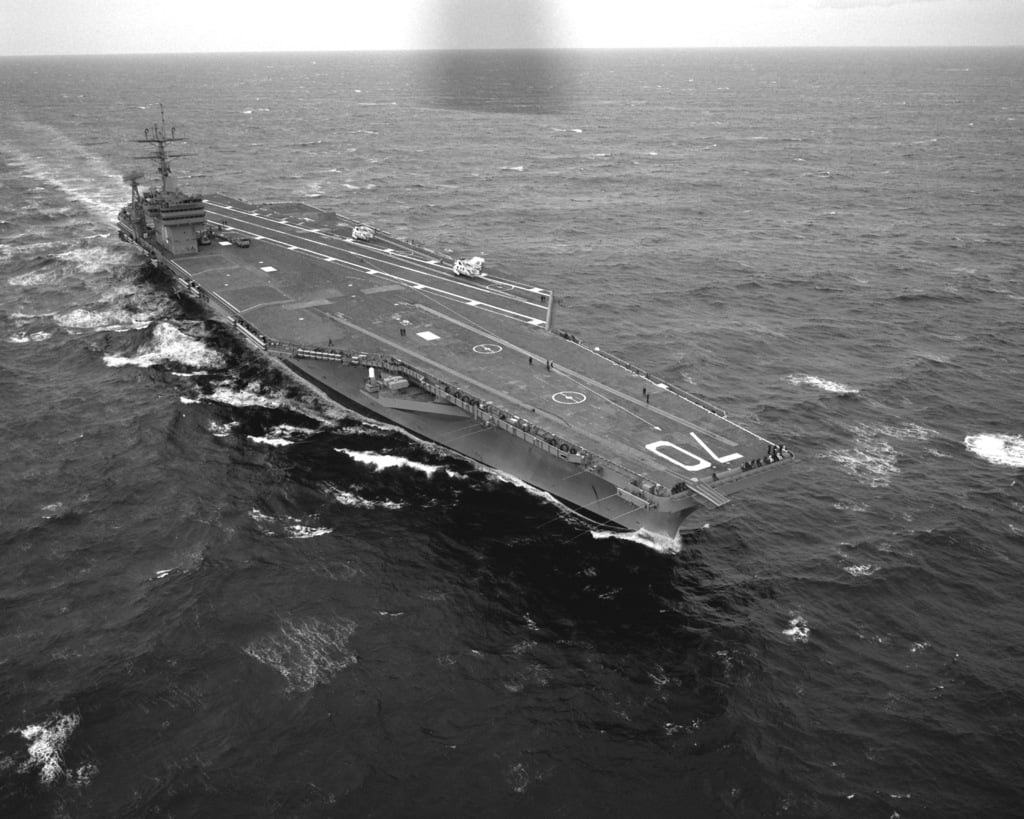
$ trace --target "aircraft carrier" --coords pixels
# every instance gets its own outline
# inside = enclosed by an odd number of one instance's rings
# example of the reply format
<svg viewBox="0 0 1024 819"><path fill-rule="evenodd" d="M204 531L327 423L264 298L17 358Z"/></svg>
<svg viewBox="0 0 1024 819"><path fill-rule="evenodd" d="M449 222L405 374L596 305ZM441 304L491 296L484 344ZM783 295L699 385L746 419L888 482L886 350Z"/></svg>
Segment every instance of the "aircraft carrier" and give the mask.
<svg viewBox="0 0 1024 819"><path fill-rule="evenodd" d="M790 450L729 420L723 411L624 360L574 336L557 330L557 297L552 291L493 273L481 258L455 259L361 221L301 204L254 205L222 195L200 196L179 191L170 168L169 146L184 139L165 127L162 115L137 142L148 144L159 172L160 184L143 192L140 174L128 175L132 201L119 211L119 238L137 245L180 291L229 324L239 337L327 396L549 493L579 514L609 526L675 538L696 510L721 508L737 489L757 482L793 459Z"/></svg>

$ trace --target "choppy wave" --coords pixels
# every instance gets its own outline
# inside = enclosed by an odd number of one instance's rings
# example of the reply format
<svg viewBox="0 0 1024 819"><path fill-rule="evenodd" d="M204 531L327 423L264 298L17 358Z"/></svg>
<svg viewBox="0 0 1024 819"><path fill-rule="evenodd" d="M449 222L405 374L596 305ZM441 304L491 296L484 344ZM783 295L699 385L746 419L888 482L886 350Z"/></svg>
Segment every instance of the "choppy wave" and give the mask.
<svg viewBox="0 0 1024 819"><path fill-rule="evenodd" d="M9 239L0 245L0 262L6 263L16 259L23 259L27 257L51 256L56 248L63 246L62 243L54 240L34 241L18 244L14 239ZM31 287L46 282L52 274L50 271L31 271L29 272L11 277L6 281L13 286L22 287Z"/></svg>
<svg viewBox="0 0 1024 819"><path fill-rule="evenodd" d="M120 267L131 261L135 258L135 253L126 247L122 250L115 244L99 244L99 245L70 249L56 255L57 259L78 274L95 277Z"/></svg>
<svg viewBox="0 0 1024 819"><path fill-rule="evenodd" d="M225 384L216 386L209 394L203 395L201 400L205 400L234 407L250 407L279 408L282 404L282 399L278 394L272 393L268 394L260 384L253 384L241 389Z"/></svg>
<svg viewBox="0 0 1024 819"><path fill-rule="evenodd" d="M239 422L235 421L227 422L209 421L208 428L214 437L226 437L232 434L233 430L238 427Z"/></svg>
<svg viewBox="0 0 1024 819"><path fill-rule="evenodd" d="M204 342L184 333L174 325L166 322L161 322L154 326L151 339L134 356L104 355L104 362L111 367L133 366L147 368L172 362L197 369L221 369L226 365L222 355L211 348Z"/></svg>
<svg viewBox="0 0 1024 819"><path fill-rule="evenodd" d="M41 342L47 340L52 337L52 333L44 331L38 331L31 333L21 332L8 337L9 343L21 344L33 342Z"/></svg>
<svg viewBox="0 0 1024 819"><path fill-rule="evenodd" d="M315 431L306 428L285 424L278 424L262 436L250 435L246 436L254 442L275 447L289 446L307 438Z"/></svg>
<svg viewBox="0 0 1024 819"><path fill-rule="evenodd" d="M1007 434L982 433L966 436L964 440L965 447L973 454L993 464L1018 468L1024 468L1024 436Z"/></svg>
<svg viewBox="0 0 1024 819"><path fill-rule="evenodd" d="M855 577L869 576L874 574L878 571L878 567L871 564L857 564L844 567L844 571Z"/></svg>
<svg viewBox="0 0 1024 819"><path fill-rule="evenodd" d="M788 637L794 642L804 643L808 642L810 634L810 629L804 616L797 612L791 612L787 627L783 629L782 634Z"/></svg>
<svg viewBox="0 0 1024 819"><path fill-rule="evenodd" d="M331 484L324 484L324 490L334 498L339 505L361 509L377 509L396 510L404 508L405 504L391 500L376 500L363 497L353 491L342 489Z"/></svg>
<svg viewBox="0 0 1024 819"><path fill-rule="evenodd" d="M307 539L329 534L334 530L330 527L311 525L298 518L290 516L274 516L266 514L257 509L252 509L249 516L256 522L261 532L266 535L275 535L282 534L291 539Z"/></svg>
<svg viewBox="0 0 1024 819"><path fill-rule="evenodd" d="M86 332L116 332L121 333L147 328L158 315L154 313L137 312L121 307L110 307L106 308L76 308L56 316L54 321L71 334Z"/></svg>
<svg viewBox="0 0 1024 819"><path fill-rule="evenodd" d="M915 423L912 422L895 426L882 424L874 427L874 433L901 440L927 440L937 435L937 431L931 428Z"/></svg>
<svg viewBox="0 0 1024 819"><path fill-rule="evenodd" d="M859 440L855 447L847 449L834 449L827 452L826 456L837 462L860 481L874 488L889 487L894 476L900 472L897 466L898 453L891 444L884 440L863 438Z"/></svg>
<svg viewBox="0 0 1024 819"><path fill-rule="evenodd" d="M327 683L340 671L358 661L348 644L357 626L353 621L343 618L327 621L315 617L302 620L284 619L277 630L253 640L242 649L245 654L279 672L287 682L286 691L308 692L317 685Z"/></svg>
<svg viewBox="0 0 1024 819"><path fill-rule="evenodd" d="M890 440L924 440L934 435L935 431L917 424L910 423L901 426L858 424L853 427L854 443L850 448L834 448L825 452L824 456L838 463L861 482L875 488L890 486L895 476L899 474L899 452Z"/></svg>
<svg viewBox="0 0 1024 819"><path fill-rule="evenodd" d="M38 287L47 284L56 283L60 276L57 271L36 271L14 276L8 279L8 284L15 287L26 288ZM3 261L2 255L0 261Z"/></svg>

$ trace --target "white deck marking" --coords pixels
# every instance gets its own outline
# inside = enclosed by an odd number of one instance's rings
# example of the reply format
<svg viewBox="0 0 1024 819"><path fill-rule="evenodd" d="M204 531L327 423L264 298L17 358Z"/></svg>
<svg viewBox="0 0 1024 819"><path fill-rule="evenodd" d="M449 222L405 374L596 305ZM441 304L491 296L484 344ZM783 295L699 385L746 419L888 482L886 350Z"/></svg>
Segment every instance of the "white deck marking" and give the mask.
<svg viewBox="0 0 1024 819"><path fill-rule="evenodd" d="M723 464L739 459L743 456L737 452L726 455L719 455L710 449L708 445L694 432L689 433L696 443L703 448L710 457L717 462Z"/></svg>
<svg viewBox="0 0 1024 819"><path fill-rule="evenodd" d="M556 403L568 405L582 404L588 399L584 393L572 391L561 391L552 395L552 398Z"/></svg>
<svg viewBox="0 0 1024 819"><path fill-rule="evenodd" d="M430 331L422 331L416 334L419 337L427 341L433 341L438 340L442 337Z"/></svg>
<svg viewBox="0 0 1024 819"><path fill-rule="evenodd" d="M652 453L677 466L690 472L697 472L712 467L711 463L703 458L669 441L663 440L646 444L645 448ZM683 462L663 451L663 448L671 448L672 452L693 462Z"/></svg>

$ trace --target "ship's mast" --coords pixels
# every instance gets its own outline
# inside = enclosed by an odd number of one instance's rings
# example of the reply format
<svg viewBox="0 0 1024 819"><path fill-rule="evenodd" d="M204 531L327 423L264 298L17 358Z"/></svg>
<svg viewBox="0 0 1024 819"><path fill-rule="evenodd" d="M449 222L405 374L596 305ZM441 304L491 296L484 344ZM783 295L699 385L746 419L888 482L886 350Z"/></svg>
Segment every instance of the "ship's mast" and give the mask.
<svg viewBox="0 0 1024 819"><path fill-rule="evenodd" d="M176 186L171 178L171 168L168 159L189 156L187 153L171 154L167 152L167 143L174 142L185 142L185 137L179 138L174 134L176 129L172 126L168 137L164 116L164 110L161 102L160 107L160 121L145 129L145 138L134 141L156 145L154 153L136 158L156 160L161 178L161 190L165 193L176 190Z"/></svg>

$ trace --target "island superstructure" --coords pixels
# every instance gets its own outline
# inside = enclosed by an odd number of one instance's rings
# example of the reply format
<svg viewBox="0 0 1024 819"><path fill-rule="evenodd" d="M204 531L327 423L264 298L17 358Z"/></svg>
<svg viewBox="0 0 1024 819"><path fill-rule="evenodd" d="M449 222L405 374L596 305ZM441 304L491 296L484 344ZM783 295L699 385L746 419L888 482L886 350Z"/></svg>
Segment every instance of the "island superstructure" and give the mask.
<svg viewBox="0 0 1024 819"><path fill-rule="evenodd" d="M724 412L632 364L555 328L557 299L551 290L518 282L487 267L481 257L455 259L361 221L300 204L253 205L222 195L195 196L179 192L171 174L169 144L183 140L161 120L144 131L160 176L159 187L141 192L137 173L128 177L133 197L118 215L119 236L142 249L179 289L232 327L239 337L330 398L393 424L550 493L581 515L615 526L673 537L697 509L722 507L736 490L757 480L793 458L787 449L728 419Z"/></svg>

